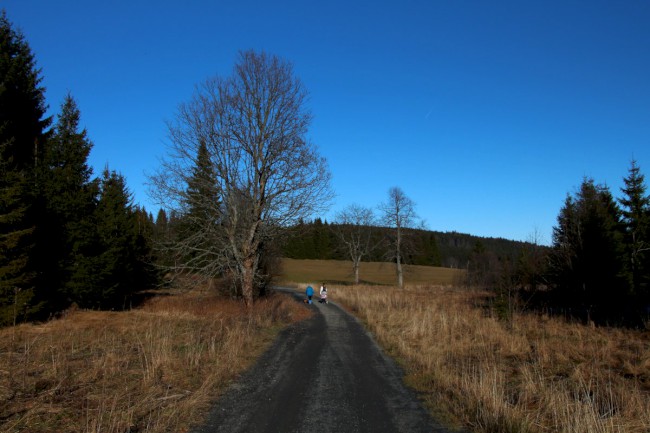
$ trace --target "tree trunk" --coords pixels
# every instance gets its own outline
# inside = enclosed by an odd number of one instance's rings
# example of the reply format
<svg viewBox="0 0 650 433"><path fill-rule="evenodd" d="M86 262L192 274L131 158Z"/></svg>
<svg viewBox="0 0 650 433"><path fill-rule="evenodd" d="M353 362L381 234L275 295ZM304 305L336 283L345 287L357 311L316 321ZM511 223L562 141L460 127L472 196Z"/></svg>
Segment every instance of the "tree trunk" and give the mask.
<svg viewBox="0 0 650 433"><path fill-rule="evenodd" d="M353 263L354 278L354 282L357 286L359 283L359 274L360 260L355 260Z"/></svg>
<svg viewBox="0 0 650 433"><path fill-rule="evenodd" d="M255 261L253 257L249 257L244 259L243 263L242 276L242 293L246 307L251 308L253 304L253 300L254 278L255 272L254 265Z"/></svg>
<svg viewBox="0 0 650 433"><path fill-rule="evenodd" d="M396 253L396 266L398 282L398 286L400 289L403 288L403 275L401 259L401 252L402 230L401 225L398 220L397 227Z"/></svg>
<svg viewBox="0 0 650 433"><path fill-rule="evenodd" d="M400 254L398 254L396 263L398 282L398 286L399 288L403 288L403 273Z"/></svg>

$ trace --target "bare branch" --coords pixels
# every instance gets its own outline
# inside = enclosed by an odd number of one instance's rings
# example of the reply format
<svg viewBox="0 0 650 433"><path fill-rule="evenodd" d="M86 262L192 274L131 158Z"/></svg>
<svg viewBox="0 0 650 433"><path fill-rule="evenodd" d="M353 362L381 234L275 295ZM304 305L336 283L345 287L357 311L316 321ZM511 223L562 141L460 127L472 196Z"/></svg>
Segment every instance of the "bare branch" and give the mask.
<svg viewBox="0 0 650 433"><path fill-rule="evenodd" d="M404 229L414 227L419 224L419 219L415 211L415 203L398 187L389 188L388 201L380 205L379 208L383 215L382 219L386 227L395 227L395 237L392 241L393 246L394 258L396 265L397 280L399 288L403 288L403 273L402 266Z"/></svg>
<svg viewBox="0 0 650 433"><path fill-rule="evenodd" d="M347 207L336 215L335 220L336 224L332 226L335 234L341 243L345 248L347 255L353 263L353 271L355 280L355 284L359 284L359 270L361 261L372 252L377 245L373 244L372 239L372 227L376 225L375 217L372 209L363 207L356 204L352 204Z"/></svg>
<svg viewBox="0 0 650 433"><path fill-rule="evenodd" d="M188 215L188 203L203 209L202 215L183 239L183 254L192 253L193 260L184 260L184 265L201 273L223 273L226 268L239 280L246 303L252 303L254 287L262 276L260 266L265 246L278 236L284 227L294 224L327 207L332 196L330 185L331 176L326 162L306 137L312 115L305 107L307 92L293 73L292 65L274 56L249 51L242 52L232 75L226 78L215 77L198 86L190 102L180 105L175 121L169 124L170 152L157 175L150 178L159 202L167 208L178 212L182 218ZM189 196L187 187L196 178L194 170L201 145L206 147L213 180L208 194Z"/></svg>

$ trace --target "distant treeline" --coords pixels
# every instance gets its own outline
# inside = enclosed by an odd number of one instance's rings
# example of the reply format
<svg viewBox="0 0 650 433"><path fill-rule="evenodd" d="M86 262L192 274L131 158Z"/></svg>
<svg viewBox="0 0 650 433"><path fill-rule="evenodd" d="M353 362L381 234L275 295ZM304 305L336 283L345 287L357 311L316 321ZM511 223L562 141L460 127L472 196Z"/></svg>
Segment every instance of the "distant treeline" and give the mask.
<svg viewBox="0 0 650 433"><path fill-rule="evenodd" d="M512 259L517 257L527 243L499 238L482 237L454 232L442 232L417 229L405 229L406 242L404 259L407 264L467 269L477 252L489 252L496 257L504 259ZM285 257L297 259L349 260L349 256L335 234L337 225L318 218L312 221L304 222L290 230L282 250ZM388 261L393 253L390 244L381 241L392 235L394 229L385 227L371 227L375 247L363 261Z"/></svg>

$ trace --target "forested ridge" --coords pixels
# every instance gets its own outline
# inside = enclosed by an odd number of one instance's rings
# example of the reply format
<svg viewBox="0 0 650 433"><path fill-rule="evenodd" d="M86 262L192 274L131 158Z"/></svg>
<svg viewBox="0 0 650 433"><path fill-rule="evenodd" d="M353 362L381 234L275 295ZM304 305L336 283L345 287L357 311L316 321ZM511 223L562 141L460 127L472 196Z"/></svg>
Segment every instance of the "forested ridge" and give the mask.
<svg viewBox="0 0 650 433"><path fill-rule="evenodd" d="M444 232L419 229L406 229L408 241L405 251L405 263L414 265L437 266L466 269L473 255L482 252L488 251L500 258L516 258L527 243L501 238L482 237L455 232ZM336 235L337 224L324 221L319 217L311 221L303 222L290 230L282 250L284 257L298 259L349 260ZM381 241L390 236L393 229L388 227L371 227L374 247L363 261L387 261L391 251L389 245Z"/></svg>

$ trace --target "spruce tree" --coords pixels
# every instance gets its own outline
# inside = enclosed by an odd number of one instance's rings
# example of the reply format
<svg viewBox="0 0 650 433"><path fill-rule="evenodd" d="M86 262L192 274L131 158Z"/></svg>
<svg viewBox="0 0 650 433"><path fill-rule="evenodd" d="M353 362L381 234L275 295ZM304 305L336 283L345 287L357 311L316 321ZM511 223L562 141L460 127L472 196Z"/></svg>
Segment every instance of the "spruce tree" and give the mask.
<svg viewBox="0 0 650 433"><path fill-rule="evenodd" d="M4 11L0 15L0 324L10 323L37 311L40 307L36 297L38 288L35 281L38 264L34 262L32 253L36 243L35 228L38 222L38 180L36 174L49 121L45 116L46 108L40 73L30 48L21 33L13 28Z"/></svg>
<svg viewBox="0 0 650 433"><path fill-rule="evenodd" d="M618 312L630 291L624 277L623 246L621 213L608 188L602 185L596 185L592 179L585 179L575 197L568 197L558 217L558 223L553 232L553 245L551 257L553 280L557 292L564 303L573 306L579 306L590 312L599 312L602 318Z"/></svg>
<svg viewBox="0 0 650 433"><path fill-rule="evenodd" d="M13 29L4 11L0 15L0 122L1 128L0 133L1 157L10 164L7 168L32 174L42 152L42 147L44 139L44 132L50 123L50 118L44 117L47 107L45 103L44 89L41 85L40 69L36 68L36 62L29 46L20 32Z"/></svg>
<svg viewBox="0 0 650 433"><path fill-rule="evenodd" d="M183 212L182 223L178 228L180 236L184 245L182 249L190 268L200 269L208 265L204 262L211 259L211 254L205 254L219 244L221 236L213 237L211 235L221 219L221 203L216 183L216 177L206 144L203 140L199 146L196 158L183 200Z"/></svg>
<svg viewBox="0 0 650 433"><path fill-rule="evenodd" d="M155 231L156 235L161 235L165 233L168 228L168 220L166 211L162 208L160 208L156 217L155 222Z"/></svg>
<svg viewBox="0 0 650 433"><path fill-rule="evenodd" d="M411 264L417 265L434 266L440 266L441 262L440 253L438 249L437 240L435 234L431 232L419 231L413 231L413 241L414 245L413 252L409 253L409 257Z"/></svg>
<svg viewBox="0 0 650 433"><path fill-rule="evenodd" d="M48 283L52 305L58 308L66 307L67 302L74 297L69 293L77 290L77 284L89 284L81 280L94 273L95 269L84 269L89 263L87 259L95 254L95 233L93 215L98 192L97 180L91 180L92 171L87 162L92 146L85 129L80 130L80 112L75 101L71 95L67 95L63 103L53 133L46 146L43 159L41 179L43 199L45 209L41 233L46 247L41 250L43 284Z"/></svg>
<svg viewBox="0 0 650 433"><path fill-rule="evenodd" d="M188 185L184 199L186 211L185 218L189 225L190 230L201 230L205 227L206 223L212 223L220 218L221 207L216 182L216 177L207 147L204 141L199 144L195 165L192 169L192 175L188 181Z"/></svg>
<svg viewBox="0 0 650 433"><path fill-rule="evenodd" d="M166 211L162 208L160 208L155 220L154 227L152 245L153 254L155 254L155 262L158 267L165 269L169 269L173 268L174 260L174 250L171 246L173 243L173 236L170 223Z"/></svg>
<svg viewBox="0 0 650 433"><path fill-rule="evenodd" d="M212 266L216 259L224 254L225 244L222 223L222 204L216 180L217 177L205 141L201 141L198 147L197 153L192 162L190 174L187 179L187 186L181 196L180 205L180 212L172 211L168 221L166 214L161 210L157 223L159 233L157 237L157 246L162 263L173 271L178 272L192 272L198 275L209 278L218 276L222 270Z"/></svg>
<svg viewBox="0 0 650 433"><path fill-rule="evenodd" d="M629 276L634 294L646 302L650 299L650 197L647 193L644 177L634 159L630 167L628 177L624 178L625 187L621 188L624 195L619 201L622 207L623 220L625 231L625 244L627 261L629 268Z"/></svg>
<svg viewBox="0 0 650 433"><path fill-rule="evenodd" d="M121 309L129 305L132 294L137 290L137 235L137 221L132 203L131 195L127 188L125 180L123 176L106 168L101 179L101 190L95 218L97 223L97 232L101 251L98 258L99 278L91 293L87 293L83 303L91 303L96 307L104 309L111 308Z"/></svg>
<svg viewBox="0 0 650 433"><path fill-rule="evenodd" d="M137 291L149 288L158 284L160 277L159 273L155 265L158 261L158 257L154 253L153 247L155 227L153 216L143 207L135 206L134 215L134 226L133 230L134 240L134 257L135 261L134 265L133 286L132 291Z"/></svg>

